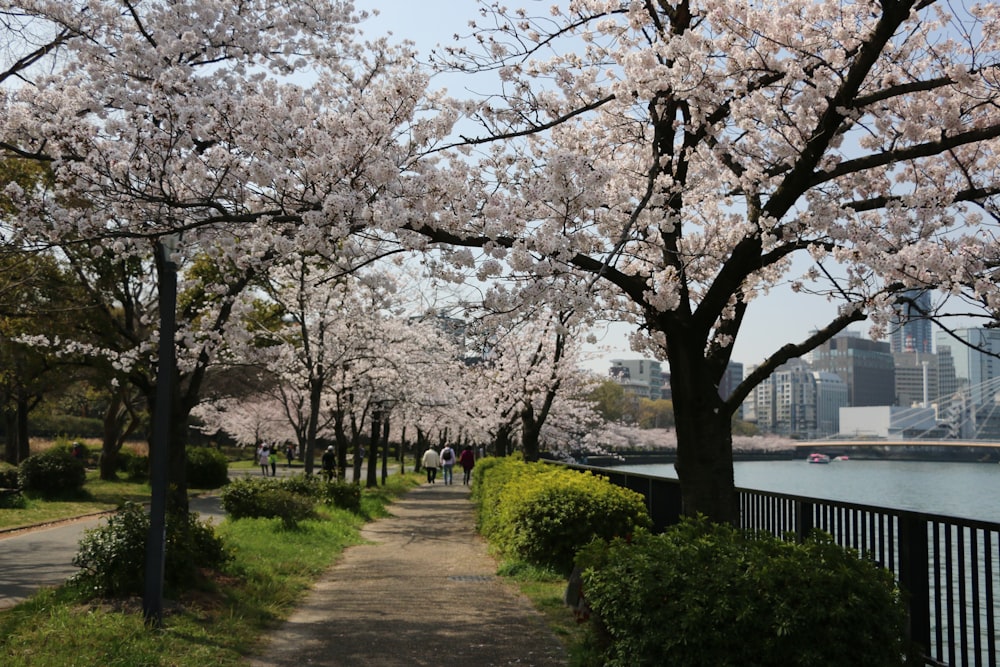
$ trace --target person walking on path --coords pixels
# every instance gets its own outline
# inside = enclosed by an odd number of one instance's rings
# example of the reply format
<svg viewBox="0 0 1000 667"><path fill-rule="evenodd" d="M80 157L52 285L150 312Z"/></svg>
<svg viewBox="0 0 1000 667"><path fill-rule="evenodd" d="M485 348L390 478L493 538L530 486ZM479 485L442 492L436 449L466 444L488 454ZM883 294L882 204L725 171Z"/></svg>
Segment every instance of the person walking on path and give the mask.
<svg viewBox="0 0 1000 667"><path fill-rule="evenodd" d="M273 446L270 451L268 458L272 477L276 476L277 463L278 457L276 446Z"/></svg>
<svg viewBox="0 0 1000 667"><path fill-rule="evenodd" d="M414 667L433 665L437 667L566 667L568 660L564 646L518 589L496 575L497 563L487 553L487 546L474 529L475 518L468 487L420 485L391 505L391 516L367 524L361 531L361 544L349 547L280 628L266 636L264 645L249 660L250 667Z"/></svg>
<svg viewBox="0 0 1000 667"><path fill-rule="evenodd" d="M439 455L444 484L449 485L453 483L453 469L455 462L455 455L454 451L450 446L446 444Z"/></svg>
<svg viewBox="0 0 1000 667"><path fill-rule="evenodd" d="M459 457L459 462L463 470L463 485L469 486L471 480L471 474L475 464L475 457L471 445L466 445Z"/></svg>
<svg viewBox="0 0 1000 667"><path fill-rule="evenodd" d="M290 443L286 445L285 452L287 461L286 468L290 468L293 462L294 457L295 453L295 447Z"/></svg>
<svg viewBox="0 0 1000 667"><path fill-rule="evenodd" d="M421 466L425 469L428 483L430 484L434 484L436 479L437 470L440 464L440 459L438 454L432 445L425 451L421 460Z"/></svg>
<svg viewBox="0 0 1000 667"><path fill-rule="evenodd" d="M327 482L331 481L334 476L336 464L336 455L334 447L331 444L322 455L321 462L325 478Z"/></svg>
<svg viewBox="0 0 1000 667"><path fill-rule="evenodd" d="M258 457L258 461L262 471L262 474L266 477L268 474L268 468L270 464L269 457L269 450L267 446L263 446L259 451Z"/></svg>

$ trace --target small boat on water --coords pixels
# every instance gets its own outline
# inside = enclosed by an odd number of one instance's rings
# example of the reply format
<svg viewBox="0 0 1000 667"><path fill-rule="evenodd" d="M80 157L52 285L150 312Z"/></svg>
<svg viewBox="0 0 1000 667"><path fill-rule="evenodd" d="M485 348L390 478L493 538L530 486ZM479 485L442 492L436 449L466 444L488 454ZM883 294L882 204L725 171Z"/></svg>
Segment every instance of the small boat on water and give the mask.
<svg viewBox="0 0 1000 667"><path fill-rule="evenodd" d="M820 453L813 453L809 455L808 460L809 463L822 464L826 464L830 463L830 456Z"/></svg>

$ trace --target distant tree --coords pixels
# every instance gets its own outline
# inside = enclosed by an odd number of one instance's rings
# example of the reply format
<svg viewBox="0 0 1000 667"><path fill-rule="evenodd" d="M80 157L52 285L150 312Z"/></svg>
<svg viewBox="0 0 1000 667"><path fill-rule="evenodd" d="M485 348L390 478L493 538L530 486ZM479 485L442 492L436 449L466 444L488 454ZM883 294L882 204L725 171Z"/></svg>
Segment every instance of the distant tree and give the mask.
<svg viewBox="0 0 1000 667"><path fill-rule="evenodd" d="M674 427L674 420L673 405L672 401L661 399L656 399L640 398L638 409L638 424L640 428L647 429L665 429Z"/></svg>
<svg viewBox="0 0 1000 667"><path fill-rule="evenodd" d="M607 379L600 383L590 392L589 397L592 402L597 413L602 417L605 422L618 422L624 417L626 400L625 391L621 384L613 380Z"/></svg>

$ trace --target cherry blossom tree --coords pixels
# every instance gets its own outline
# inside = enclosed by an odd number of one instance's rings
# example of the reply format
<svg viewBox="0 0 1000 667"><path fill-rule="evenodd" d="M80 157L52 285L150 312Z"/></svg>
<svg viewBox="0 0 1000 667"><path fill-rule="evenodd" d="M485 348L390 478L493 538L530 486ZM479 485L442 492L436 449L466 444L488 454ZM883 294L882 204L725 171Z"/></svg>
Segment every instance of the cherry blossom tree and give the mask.
<svg viewBox="0 0 1000 667"><path fill-rule="evenodd" d="M554 311L544 305L528 307L520 294L514 301L520 305L519 313L495 312L480 319L476 326L485 354L482 362L469 369L473 382L475 400L467 402L467 411L486 429L493 451L501 457L512 453L518 442L526 460L537 461L542 450L567 450L584 429L582 425L593 420L595 414L584 397L593 381L591 375L579 368L579 356L586 319L574 310ZM494 294L485 301L494 310L499 305Z"/></svg>
<svg viewBox="0 0 1000 667"><path fill-rule="evenodd" d="M867 320L875 337L883 334L896 303L912 288L936 287L945 305L925 316L970 310L991 319L1000 313L1000 291L996 285L1000 130L1000 20L995 5L918 0L838 2L701 0L579 0L555 4L547 17L484 2L470 41L447 50L448 65L466 72L497 72L503 90L467 107L480 132L465 129L461 151L474 166L460 168L466 191L477 191L477 206L455 214L469 197L448 201L449 213L407 224L435 241L480 248L485 257L537 277L573 271L610 299L625 298L643 330L636 343L669 363L678 442L677 463L685 511L728 522L736 516L730 418L753 387L782 363L813 349L852 323ZM840 303L836 316L804 340L784 341L776 325L774 352L728 396L719 396L718 387L749 307L784 282ZM808 267L804 276L791 269L796 257Z"/></svg>
<svg viewBox="0 0 1000 667"><path fill-rule="evenodd" d="M362 230L378 233L377 219L394 220L394 201L416 182L423 164L418 158L449 129L454 113L427 114L436 103L423 97L427 76L416 68L409 50L378 41L362 44L356 29L360 19L349 2L320 0L307 5L276 0L119 3L115 0L95 0L84 5L46 0L2 0L0 14L9 33L25 40L26 48L0 65L4 82L25 81L0 92L0 148L5 154L46 164L52 180L33 188L4 182L4 192L20 213L5 220L4 238L43 247L82 248L95 257L109 256L141 264L154 291L169 271L158 242L169 235L183 235L180 251L170 258L180 265L181 281L176 388L171 400L171 505L186 509L184 466L185 426L191 409L199 402L203 380L238 312L239 295L265 276L274 260L307 249L322 256L354 258L358 266L370 260L370 239L350 236ZM137 315L136 338L126 350L93 347L92 353L106 353L124 370L150 363L150 398L156 390L156 316Z"/></svg>

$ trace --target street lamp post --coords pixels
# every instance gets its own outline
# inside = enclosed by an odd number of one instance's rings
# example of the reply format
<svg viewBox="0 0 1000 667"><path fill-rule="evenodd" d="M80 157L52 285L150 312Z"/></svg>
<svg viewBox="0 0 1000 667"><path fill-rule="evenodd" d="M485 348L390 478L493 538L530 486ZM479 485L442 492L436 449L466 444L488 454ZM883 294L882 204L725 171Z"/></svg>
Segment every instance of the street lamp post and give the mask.
<svg viewBox="0 0 1000 667"><path fill-rule="evenodd" d="M169 235L161 239L157 249L161 256L162 267L159 284L160 334L152 440L151 463L151 491L150 524L147 539L145 559L145 585L143 603L144 618L148 624L158 627L162 624L162 605L165 563L167 469L171 427L172 379L176 363L175 359L174 336L176 324L177 268L174 257L178 241L177 235Z"/></svg>

